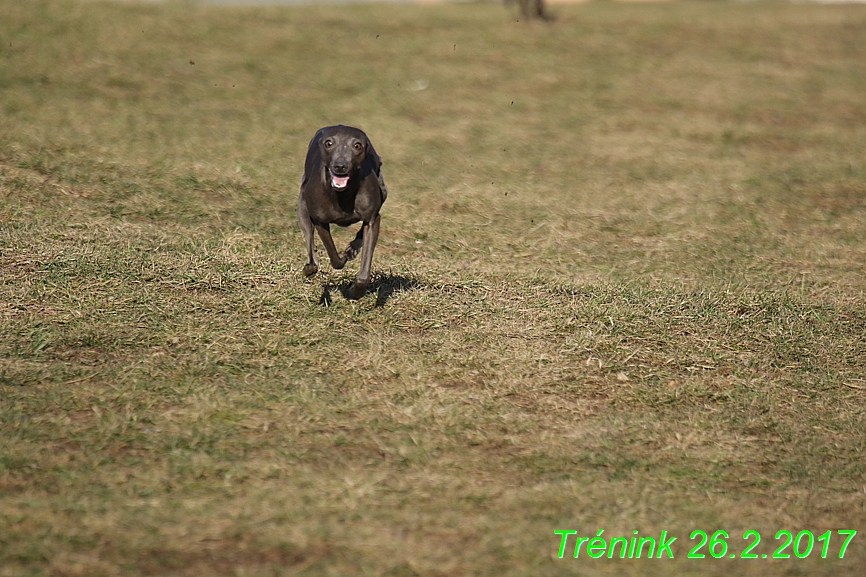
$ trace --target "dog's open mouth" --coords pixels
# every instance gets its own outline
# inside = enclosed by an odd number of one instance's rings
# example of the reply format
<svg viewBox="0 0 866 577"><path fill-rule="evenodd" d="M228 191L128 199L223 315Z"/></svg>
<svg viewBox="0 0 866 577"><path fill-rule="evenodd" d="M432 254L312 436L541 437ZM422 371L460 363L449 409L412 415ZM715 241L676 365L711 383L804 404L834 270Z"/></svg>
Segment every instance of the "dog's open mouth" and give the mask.
<svg viewBox="0 0 866 577"><path fill-rule="evenodd" d="M348 185L349 179L350 181L350 176L348 175L343 176L334 174L329 168L329 172L331 179L331 183L333 188L339 190L345 189Z"/></svg>

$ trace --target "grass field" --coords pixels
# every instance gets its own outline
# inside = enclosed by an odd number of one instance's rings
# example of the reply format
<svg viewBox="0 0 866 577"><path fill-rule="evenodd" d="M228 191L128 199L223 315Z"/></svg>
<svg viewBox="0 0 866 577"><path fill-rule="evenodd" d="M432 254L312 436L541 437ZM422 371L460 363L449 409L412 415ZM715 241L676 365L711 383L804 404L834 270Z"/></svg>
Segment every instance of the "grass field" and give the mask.
<svg viewBox="0 0 866 577"><path fill-rule="evenodd" d="M408 576L698 575L861 576L866 554L866 6L702 3L626 4L603 2L557 7L553 24L525 23L499 4L260 7L0 0L0 576ZM382 156L388 189L371 293L357 302L342 297L358 263L304 280L302 240L294 210L306 143L318 127L341 122L365 128ZM602 528L604 537L673 534L673 559L572 558L573 537L560 560L558 529L593 537ZM730 533L724 558L687 559L693 529ZM803 539L773 558L779 530L833 532L825 559ZM759 531L758 559L741 559L747 530ZM858 530L842 560L840 530Z"/></svg>

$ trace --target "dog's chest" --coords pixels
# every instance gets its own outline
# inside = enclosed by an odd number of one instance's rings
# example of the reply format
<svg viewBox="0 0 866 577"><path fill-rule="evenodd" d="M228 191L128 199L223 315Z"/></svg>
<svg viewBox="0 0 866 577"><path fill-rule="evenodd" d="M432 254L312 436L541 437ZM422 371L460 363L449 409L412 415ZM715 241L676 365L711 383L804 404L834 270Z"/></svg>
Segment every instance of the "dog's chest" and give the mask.
<svg viewBox="0 0 866 577"><path fill-rule="evenodd" d="M321 188L317 191L315 202L308 202L311 219L323 223L333 223L343 227L362 221L369 221L378 211L381 202L376 202L378 190L373 190L376 186L370 186L371 183L364 183L356 190L349 190L338 192L326 187Z"/></svg>
<svg viewBox="0 0 866 577"><path fill-rule="evenodd" d="M340 193L323 189L319 202L315 202L310 209L310 215L313 220L323 223L333 223L340 226L347 226L370 218L375 212L367 195L358 193L354 194L348 191Z"/></svg>

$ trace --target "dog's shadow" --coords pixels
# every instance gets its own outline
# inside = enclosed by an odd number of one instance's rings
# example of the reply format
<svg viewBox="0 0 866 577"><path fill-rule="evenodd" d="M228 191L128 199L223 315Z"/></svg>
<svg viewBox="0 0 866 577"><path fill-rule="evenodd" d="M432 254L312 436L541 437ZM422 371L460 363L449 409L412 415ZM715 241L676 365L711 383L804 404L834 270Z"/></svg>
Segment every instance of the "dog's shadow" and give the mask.
<svg viewBox="0 0 866 577"><path fill-rule="evenodd" d="M395 293L420 287L421 282L416 278L390 273L375 275L367 289L367 294L375 291L376 295L375 307L383 307ZM323 285L318 305L329 307L333 301L331 293L332 289L338 290L345 299L349 300L349 291L352 281L345 281L337 283L332 281L326 281Z"/></svg>

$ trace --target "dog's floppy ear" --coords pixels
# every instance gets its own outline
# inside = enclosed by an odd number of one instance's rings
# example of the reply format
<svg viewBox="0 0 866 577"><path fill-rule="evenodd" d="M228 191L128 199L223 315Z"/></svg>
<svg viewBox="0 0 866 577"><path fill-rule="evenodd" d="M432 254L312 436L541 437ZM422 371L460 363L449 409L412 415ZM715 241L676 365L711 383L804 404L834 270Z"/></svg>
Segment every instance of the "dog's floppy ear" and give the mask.
<svg viewBox="0 0 866 577"><path fill-rule="evenodd" d="M325 174L320 145L324 129L319 129L312 138L309 144L304 167L304 174L302 177L302 186L308 181L311 176L314 177L318 173L322 173L322 181L325 181Z"/></svg>
<svg viewBox="0 0 866 577"><path fill-rule="evenodd" d="M386 200L388 192L381 170L382 161L380 157L373 147L371 142L365 134L366 146L366 157L369 158L374 171L377 176L382 202Z"/></svg>
<svg viewBox="0 0 866 577"><path fill-rule="evenodd" d="M308 151L311 151L315 149L318 149L322 134L323 129L319 129L312 138L310 142L308 147Z"/></svg>
<svg viewBox="0 0 866 577"><path fill-rule="evenodd" d="M375 150L369 138L365 134L365 139L366 157L370 159L372 164L374 168L375 173L379 174L382 163L381 159Z"/></svg>

